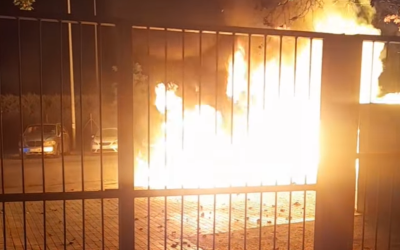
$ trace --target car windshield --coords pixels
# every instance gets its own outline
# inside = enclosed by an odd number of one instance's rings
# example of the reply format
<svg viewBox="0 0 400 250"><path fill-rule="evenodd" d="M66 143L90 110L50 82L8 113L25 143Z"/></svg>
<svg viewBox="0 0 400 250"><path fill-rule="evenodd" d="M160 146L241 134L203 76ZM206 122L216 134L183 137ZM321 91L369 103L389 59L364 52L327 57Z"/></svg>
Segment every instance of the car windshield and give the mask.
<svg viewBox="0 0 400 250"><path fill-rule="evenodd" d="M103 129L102 132L102 137L117 137L117 129ZM98 132L97 136L100 136L100 132Z"/></svg>
<svg viewBox="0 0 400 250"><path fill-rule="evenodd" d="M25 134L36 133L41 133L43 126L43 133L47 134L48 133L56 133L56 126L54 125L42 125L44 126L38 125L34 125L32 126L28 126L25 131Z"/></svg>

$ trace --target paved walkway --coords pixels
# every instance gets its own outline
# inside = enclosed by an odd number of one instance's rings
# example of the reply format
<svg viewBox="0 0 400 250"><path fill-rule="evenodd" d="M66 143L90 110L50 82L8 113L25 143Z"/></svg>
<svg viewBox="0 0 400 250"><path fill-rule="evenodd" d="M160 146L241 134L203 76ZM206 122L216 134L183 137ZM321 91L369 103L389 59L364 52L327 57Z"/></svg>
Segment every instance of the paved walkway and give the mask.
<svg viewBox="0 0 400 250"><path fill-rule="evenodd" d="M260 223L264 227L273 229L275 212L277 216L277 224L283 225L288 223L289 217L289 193L281 193L276 197L279 203L275 204L275 194L263 194L263 200L260 204L260 194L238 195L232 195L231 211L229 207L229 195L220 195L216 196L215 212L213 196L201 196L198 203L198 197L185 197L183 204L181 197L169 197L165 205L165 198L137 199L135 203L135 235L136 249L165 249L180 249L182 239L182 249L198 249L197 242L199 242L199 249L211 249L204 240L212 238L215 218L215 237L221 236L220 240L216 240L216 247L225 245L229 241L229 237L223 237L229 230L229 217L231 217L231 233L243 235L244 229L248 230L260 228ZM82 249L84 244L89 249L102 249L103 244L106 249L118 249L118 204L116 199L105 199L103 203L104 213L104 237L102 237L101 200L86 200L84 204L85 218L84 233L85 237L83 237L82 201L66 201L66 249ZM59 201L46 202L46 231L47 249L64 249L64 235L63 202ZM7 203L5 207L6 249L24 249L24 231L22 203ZM43 202L26 202L26 233L27 249L44 249ZM292 223L303 221L304 192L297 192L292 195L291 211L292 215ZM306 219L311 221L314 217L315 199L315 192L308 192L306 196ZM3 229L3 219L0 217L0 248L4 248ZM303 233L297 230L298 237L302 237Z"/></svg>

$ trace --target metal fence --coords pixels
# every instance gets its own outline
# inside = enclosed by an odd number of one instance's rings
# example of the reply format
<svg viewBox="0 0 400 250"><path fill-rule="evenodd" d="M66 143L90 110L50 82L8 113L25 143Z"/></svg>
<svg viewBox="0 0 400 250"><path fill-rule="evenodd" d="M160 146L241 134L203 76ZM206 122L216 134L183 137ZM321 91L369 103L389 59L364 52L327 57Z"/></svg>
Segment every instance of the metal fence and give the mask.
<svg viewBox="0 0 400 250"><path fill-rule="evenodd" d="M4 110L1 117L2 237L0 242L3 249L66 249L71 247L86 249L284 249L313 249L319 139L320 115L326 97L323 74L326 53L325 42L343 39L332 35L289 31L230 28L215 29L203 28L194 29L136 26L125 23L99 23L96 19L89 22L82 21L1 16L1 28L13 27L14 36L0 38L0 82L2 99L16 97L18 110L9 116L18 116L18 125L10 124ZM51 138L41 129L39 135L39 157L6 156L4 137L15 129L18 136L14 137L26 149L28 136L23 133L32 110L39 110L36 122L43 129L45 118L44 94L58 101L54 122L59 122L62 130L71 131L70 109L64 109L71 101L68 35L68 24L71 24L74 65L77 124L77 150L50 160L43 152L49 144L55 152L64 152L66 141L64 132ZM100 149L98 154L89 153L83 146L85 134L85 112L97 114L100 134L93 141ZM107 141L111 136L103 134L103 128L118 126L118 141ZM27 102L26 88L39 97ZM321 228L314 241L321 243L325 239ZM118 145L118 154L103 153L108 145L113 151ZM328 213L346 202L322 210ZM93 96L87 104L84 96ZM320 212L321 221L326 221L325 215ZM335 229L327 225L327 233ZM339 194L331 195L336 202ZM321 191L326 196L328 188ZM330 204L321 199L323 205Z"/></svg>
<svg viewBox="0 0 400 250"><path fill-rule="evenodd" d="M394 69L398 66L399 59L397 55L398 43L390 41L377 41L372 40L364 42L362 76L360 102L359 149L359 161L357 165L358 175L356 209L359 214L355 219L355 249L362 249L367 248L376 249L380 248L393 249L398 249L398 230L397 225L398 217L396 211L398 207L397 183L398 175L397 167L398 163L398 153L397 120L398 106L399 102L397 97L398 81L398 74Z"/></svg>

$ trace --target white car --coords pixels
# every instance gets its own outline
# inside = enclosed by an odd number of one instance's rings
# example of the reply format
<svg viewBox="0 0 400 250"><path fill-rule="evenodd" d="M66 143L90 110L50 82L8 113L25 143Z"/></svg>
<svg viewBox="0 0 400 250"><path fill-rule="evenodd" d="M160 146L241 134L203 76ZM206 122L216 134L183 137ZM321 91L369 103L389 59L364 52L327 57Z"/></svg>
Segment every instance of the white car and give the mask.
<svg viewBox="0 0 400 250"><path fill-rule="evenodd" d="M93 153L99 153L101 148L104 151L118 152L118 132L117 128L103 128L101 133L102 141L100 138L100 131L99 131L94 135L92 137L92 144L91 148Z"/></svg>

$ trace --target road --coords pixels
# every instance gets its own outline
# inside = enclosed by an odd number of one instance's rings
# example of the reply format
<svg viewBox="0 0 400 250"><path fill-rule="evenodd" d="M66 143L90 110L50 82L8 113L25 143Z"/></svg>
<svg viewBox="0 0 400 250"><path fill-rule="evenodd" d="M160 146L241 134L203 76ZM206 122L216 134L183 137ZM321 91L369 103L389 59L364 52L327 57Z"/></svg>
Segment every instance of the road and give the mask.
<svg viewBox="0 0 400 250"><path fill-rule="evenodd" d="M3 159L4 183L5 193L19 193L23 191L23 183L25 183L25 192L42 192L44 183L46 192L62 192L64 182L65 184L65 191L82 191L82 180L84 180L84 191L101 190L101 164L100 155L88 153L87 155L68 155L64 157L64 165L62 158L45 158L43 162L41 157L37 157L24 159L23 164L21 159L17 157ZM106 189L117 188L118 166L118 161L117 154L103 154L103 187ZM63 183L63 164L65 174Z"/></svg>

